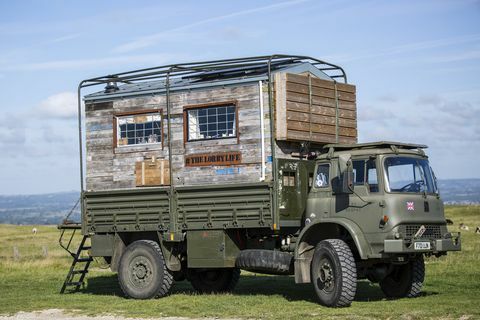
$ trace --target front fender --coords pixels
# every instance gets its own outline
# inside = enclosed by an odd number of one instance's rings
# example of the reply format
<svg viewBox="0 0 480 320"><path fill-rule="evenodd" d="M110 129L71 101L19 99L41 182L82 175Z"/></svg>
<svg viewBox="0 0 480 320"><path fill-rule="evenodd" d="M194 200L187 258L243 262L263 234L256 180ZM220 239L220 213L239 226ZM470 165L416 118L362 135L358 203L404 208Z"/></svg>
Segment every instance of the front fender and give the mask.
<svg viewBox="0 0 480 320"><path fill-rule="evenodd" d="M339 238L344 232L342 228L348 232L353 240L359 256L361 260L368 259L371 255L371 249L362 232L358 225L350 220L343 218L326 219L315 220L302 230L296 243L294 256L295 272L295 279L296 283L308 283L311 281L310 276L310 267L315 247L318 242L327 239Z"/></svg>
<svg viewBox="0 0 480 320"><path fill-rule="evenodd" d="M300 234L297 243L295 250L295 258L299 258L299 251L300 245L307 235L311 232L316 229L322 229L321 226L335 225L339 225L347 230L354 241L359 255L362 260L368 259L372 253L371 248L368 243L364 236L363 232L357 224L352 221L348 219L342 218L327 218L316 221L315 220L303 229Z"/></svg>

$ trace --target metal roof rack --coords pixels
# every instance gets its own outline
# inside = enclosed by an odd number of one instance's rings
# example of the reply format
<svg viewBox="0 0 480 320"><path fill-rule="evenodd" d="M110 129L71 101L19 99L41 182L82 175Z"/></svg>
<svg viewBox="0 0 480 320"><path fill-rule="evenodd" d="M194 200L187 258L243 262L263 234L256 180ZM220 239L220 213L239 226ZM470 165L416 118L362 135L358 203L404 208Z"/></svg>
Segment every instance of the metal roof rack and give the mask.
<svg viewBox="0 0 480 320"><path fill-rule="evenodd" d="M171 79L180 77L184 79L191 78L204 79L213 77L238 76L238 75L261 71L270 73L272 69L284 66L291 64L308 62L319 70L325 73L332 79L340 79L342 82L347 83L347 77L345 71L341 67L325 61L306 56L301 56L278 54L273 55L231 59L217 60L198 62L174 64L135 70L82 80L81 88L112 82L117 82L129 84L144 81L152 80Z"/></svg>

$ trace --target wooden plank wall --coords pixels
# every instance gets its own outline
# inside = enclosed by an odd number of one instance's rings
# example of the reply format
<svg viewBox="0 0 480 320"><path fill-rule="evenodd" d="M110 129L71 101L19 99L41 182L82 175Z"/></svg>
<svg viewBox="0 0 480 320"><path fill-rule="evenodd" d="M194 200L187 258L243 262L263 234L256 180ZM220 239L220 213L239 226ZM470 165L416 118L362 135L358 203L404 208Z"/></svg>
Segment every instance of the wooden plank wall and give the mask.
<svg viewBox="0 0 480 320"><path fill-rule="evenodd" d="M357 123L355 86L347 84L337 83L335 88L334 82L316 78L309 75L303 75L283 73L276 73L275 78L276 133L276 139L286 141L309 141L321 144L338 142L343 143L357 143ZM338 141L336 140L337 128L337 113L338 115Z"/></svg>
<svg viewBox="0 0 480 320"><path fill-rule="evenodd" d="M259 182L261 173L261 146L259 96L259 83L251 83L242 85L171 93L172 162L173 178L172 185L197 185L225 183ZM136 188L135 164L146 159L168 159L168 150L165 96L158 95L118 100L108 103L86 104L86 128L87 168L86 172L87 190L102 190ZM184 142L183 117L183 106L221 102L236 100L238 111L239 138L203 141ZM163 109L164 142L163 147L159 145L113 147L113 118L116 113L144 110L145 109ZM226 166L185 166L185 155L213 153L216 152L241 152L241 164ZM264 85L263 95L264 103L265 149L267 158L271 155L270 142L267 86ZM271 179L271 162L266 162L267 181Z"/></svg>

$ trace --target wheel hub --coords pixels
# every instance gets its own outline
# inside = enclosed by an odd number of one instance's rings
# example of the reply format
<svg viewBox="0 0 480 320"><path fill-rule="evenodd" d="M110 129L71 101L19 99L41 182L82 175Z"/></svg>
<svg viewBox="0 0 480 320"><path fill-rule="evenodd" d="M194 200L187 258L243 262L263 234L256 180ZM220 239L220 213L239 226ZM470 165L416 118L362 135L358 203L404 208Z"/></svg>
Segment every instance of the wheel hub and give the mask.
<svg viewBox="0 0 480 320"><path fill-rule="evenodd" d="M132 260L131 269L131 278L135 284L139 285L143 285L149 282L150 279L152 274L152 270L148 261L142 258L138 258L133 261Z"/></svg>
<svg viewBox="0 0 480 320"><path fill-rule="evenodd" d="M322 285L324 290L331 290L333 287L334 281L334 277L332 268L329 262L325 261L321 264L319 271L319 279Z"/></svg>

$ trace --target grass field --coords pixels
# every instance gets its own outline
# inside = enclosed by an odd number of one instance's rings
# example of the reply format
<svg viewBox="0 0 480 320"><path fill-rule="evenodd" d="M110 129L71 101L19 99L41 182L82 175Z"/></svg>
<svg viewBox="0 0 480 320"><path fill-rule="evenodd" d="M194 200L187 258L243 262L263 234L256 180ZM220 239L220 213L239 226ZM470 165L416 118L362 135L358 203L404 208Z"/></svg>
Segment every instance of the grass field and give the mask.
<svg viewBox="0 0 480 320"><path fill-rule="evenodd" d="M171 295L163 299L142 301L125 299L117 283L116 274L102 268L102 264L94 264L88 277L87 285L79 293L62 295L58 293L71 261L68 256L57 244L58 232L54 226L38 227L38 234L32 235L32 226L0 225L0 314L13 314L19 311L29 311L56 308L89 315L112 314L135 317L157 317L166 316L238 318L286 319L306 317L311 318L343 318L418 319L431 318L454 319L480 319L480 235L474 233L475 227L480 225L480 206L465 207L446 207L446 215L456 223L450 230L458 232L458 224L464 222L471 230L462 232L462 252L453 253L441 258L430 258L426 260L426 278L423 296L413 299L386 300L378 286L367 281L360 282L355 300L350 308L330 309L317 305L311 285L295 285L292 277L266 276L242 272L241 280L233 294L209 295L197 295L187 281L176 283ZM14 260L14 246L20 255Z"/></svg>

